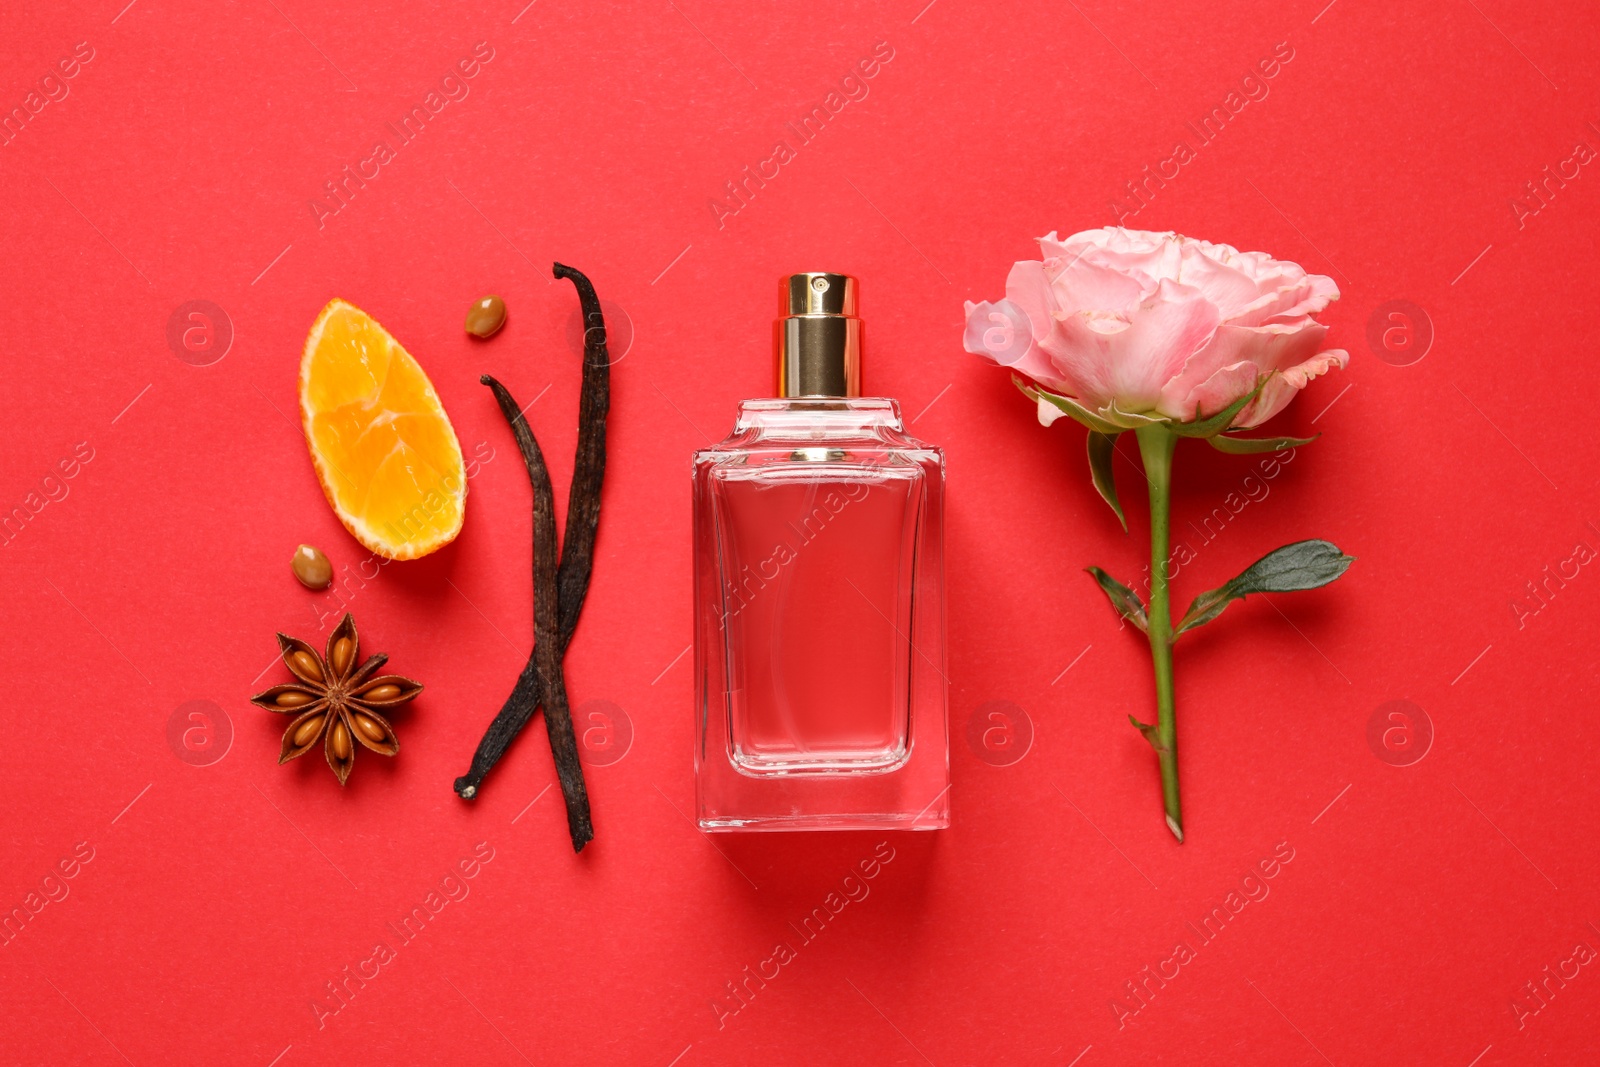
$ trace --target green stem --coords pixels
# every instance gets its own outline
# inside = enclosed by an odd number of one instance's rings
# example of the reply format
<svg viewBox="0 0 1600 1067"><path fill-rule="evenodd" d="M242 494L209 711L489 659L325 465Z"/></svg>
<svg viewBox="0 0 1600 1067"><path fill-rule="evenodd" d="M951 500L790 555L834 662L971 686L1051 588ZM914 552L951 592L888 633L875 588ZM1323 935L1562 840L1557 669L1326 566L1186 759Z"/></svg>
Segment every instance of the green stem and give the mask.
<svg viewBox="0 0 1600 1067"><path fill-rule="evenodd" d="M1179 788L1174 709L1172 650L1173 642L1168 581L1170 530L1170 496L1172 459L1178 437L1163 425L1148 425L1136 431L1149 489L1151 521L1151 581L1147 630L1154 666L1158 715L1154 746L1159 760L1166 823L1181 844L1184 836Z"/></svg>

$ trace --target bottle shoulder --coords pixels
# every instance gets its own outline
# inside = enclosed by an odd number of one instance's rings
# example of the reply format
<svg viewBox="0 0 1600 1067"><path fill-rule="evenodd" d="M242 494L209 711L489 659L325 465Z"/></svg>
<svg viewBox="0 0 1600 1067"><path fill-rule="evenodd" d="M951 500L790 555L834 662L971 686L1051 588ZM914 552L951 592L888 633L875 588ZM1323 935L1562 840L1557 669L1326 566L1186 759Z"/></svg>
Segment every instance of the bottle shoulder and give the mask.
<svg viewBox="0 0 1600 1067"><path fill-rule="evenodd" d="M704 449L696 454L693 475L697 498L742 492L739 488L778 490L781 486L923 486L922 492L942 496L945 476L943 453L936 449L883 447L783 448Z"/></svg>
<svg viewBox="0 0 1600 1067"><path fill-rule="evenodd" d="M727 461L755 455L774 458L790 452L798 462L814 459L813 452L846 452L858 457L897 454L908 460L933 460L942 466L943 454L939 447L906 433L897 401L886 398L797 398L748 400L740 405L733 431L721 441L695 453L697 463Z"/></svg>

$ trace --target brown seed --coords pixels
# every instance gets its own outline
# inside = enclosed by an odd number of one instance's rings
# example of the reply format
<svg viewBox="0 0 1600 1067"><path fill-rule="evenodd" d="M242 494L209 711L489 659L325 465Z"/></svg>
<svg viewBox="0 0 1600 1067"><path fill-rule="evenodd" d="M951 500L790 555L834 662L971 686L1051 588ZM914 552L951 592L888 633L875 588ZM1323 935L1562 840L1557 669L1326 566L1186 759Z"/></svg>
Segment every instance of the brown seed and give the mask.
<svg viewBox="0 0 1600 1067"><path fill-rule="evenodd" d="M342 761L348 759L351 754L351 739L348 729L342 719L334 723L332 730L332 746L335 757Z"/></svg>
<svg viewBox="0 0 1600 1067"><path fill-rule="evenodd" d="M340 638L335 644L332 652L331 665L335 677L342 677L350 663L354 645L349 638Z"/></svg>
<svg viewBox="0 0 1600 1067"><path fill-rule="evenodd" d="M325 589L332 583L332 570L330 562L322 552L313 546L301 544L296 549L291 562L291 569L297 579L307 588L316 590Z"/></svg>
<svg viewBox="0 0 1600 1067"><path fill-rule="evenodd" d="M386 735L384 730L378 722L370 717L358 712L353 714L354 723L357 729L372 742L382 742Z"/></svg>
<svg viewBox="0 0 1600 1067"><path fill-rule="evenodd" d="M320 731L324 720L324 716L316 716L305 721L297 728L293 737L292 744L297 748L309 743Z"/></svg>
<svg viewBox="0 0 1600 1067"><path fill-rule="evenodd" d="M504 302L499 296L490 295L474 303L468 311L465 321L465 331L482 339L489 338L501 329L506 317L506 307Z"/></svg>
<svg viewBox="0 0 1600 1067"><path fill-rule="evenodd" d="M274 698L274 704L282 708L298 708L313 702L316 698L310 694L293 690L283 692Z"/></svg>
<svg viewBox="0 0 1600 1067"><path fill-rule="evenodd" d="M384 684L375 687L361 694L360 699L375 701L379 702L389 700L399 696L401 692L400 686L392 684Z"/></svg>
<svg viewBox="0 0 1600 1067"><path fill-rule="evenodd" d="M295 650L289 654L289 659L302 675L309 677L317 681L324 681L323 673L315 657L303 650Z"/></svg>

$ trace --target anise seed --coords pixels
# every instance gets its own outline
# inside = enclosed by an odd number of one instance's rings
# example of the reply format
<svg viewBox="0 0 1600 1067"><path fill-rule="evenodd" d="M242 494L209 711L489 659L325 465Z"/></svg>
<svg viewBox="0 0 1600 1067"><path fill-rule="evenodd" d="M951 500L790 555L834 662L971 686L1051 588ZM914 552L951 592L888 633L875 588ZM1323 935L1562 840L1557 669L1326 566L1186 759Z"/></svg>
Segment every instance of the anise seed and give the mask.
<svg viewBox="0 0 1600 1067"><path fill-rule="evenodd" d="M293 665L297 667L302 675L310 677L318 681L325 681L324 676L320 666L312 655L302 649L291 652L289 658Z"/></svg>
<svg viewBox="0 0 1600 1067"><path fill-rule="evenodd" d="M360 699L375 701L384 701L392 699L400 695L401 689L396 685L387 683L373 688L360 694Z"/></svg>
<svg viewBox="0 0 1600 1067"><path fill-rule="evenodd" d="M335 722L332 728L332 746L335 757L342 761L350 758L351 752L351 739L348 730L343 721L339 720Z"/></svg>
<svg viewBox="0 0 1600 1067"><path fill-rule="evenodd" d="M324 718L323 716L317 716L307 720L298 727L293 737L293 744L296 748L306 745L320 732Z"/></svg>
<svg viewBox="0 0 1600 1067"><path fill-rule="evenodd" d="M381 742L385 740L385 732L378 721L358 712L353 714L354 723L357 729L370 740L374 742Z"/></svg>
<svg viewBox="0 0 1600 1067"><path fill-rule="evenodd" d="M274 698L274 702L278 707L287 708L294 708L303 706L312 702L316 698L309 694L303 692L290 690L282 693Z"/></svg>

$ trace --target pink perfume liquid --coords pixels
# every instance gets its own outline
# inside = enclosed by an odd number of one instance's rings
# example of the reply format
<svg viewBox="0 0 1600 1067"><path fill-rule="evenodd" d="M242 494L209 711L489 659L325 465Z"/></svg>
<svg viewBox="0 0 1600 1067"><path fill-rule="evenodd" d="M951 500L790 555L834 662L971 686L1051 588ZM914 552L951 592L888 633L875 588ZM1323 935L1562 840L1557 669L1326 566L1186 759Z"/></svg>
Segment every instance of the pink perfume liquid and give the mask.
<svg viewBox="0 0 1600 1067"><path fill-rule="evenodd" d="M924 478L918 465L881 466L860 462L843 449L811 448L771 462L728 466L712 473L710 488L723 586L721 607L728 683L729 758L749 774L889 770L904 762L910 750L911 593Z"/></svg>

